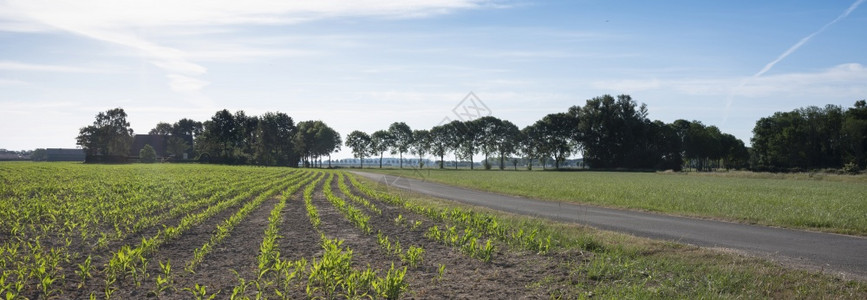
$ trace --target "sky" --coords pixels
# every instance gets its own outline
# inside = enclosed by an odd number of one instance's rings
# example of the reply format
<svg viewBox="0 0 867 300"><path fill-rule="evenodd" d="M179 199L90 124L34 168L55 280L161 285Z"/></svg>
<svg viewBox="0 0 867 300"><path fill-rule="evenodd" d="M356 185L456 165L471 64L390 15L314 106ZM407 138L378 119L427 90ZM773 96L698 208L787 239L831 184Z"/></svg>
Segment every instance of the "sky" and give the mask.
<svg viewBox="0 0 867 300"><path fill-rule="evenodd" d="M322 120L344 136L354 130L373 132L400 121L415 129L427 129L458 117L467 103L485 104L484 114L506 119L521 127L597 96L625 94L648 106L650 119L672 122L678 119L697 120L737 136L749 146L755 121L776 112L830 104L847 108L867 96L867 6L865 0L725 1L647 1L417 0L407 1L361 0L350 1L102 0L57 1L37 0L0 0L0 139L0 149L21 150L40 148L74 148L79 128L92 124L97 113L118 107L124 108L135 133L146 133L159 122L172 123L185 117L204 122L222 108L258 115L271 111L285 112L297 121ZM334 158L352 157L346 148ZM477 98L462 102L471 93Z"/></svg>

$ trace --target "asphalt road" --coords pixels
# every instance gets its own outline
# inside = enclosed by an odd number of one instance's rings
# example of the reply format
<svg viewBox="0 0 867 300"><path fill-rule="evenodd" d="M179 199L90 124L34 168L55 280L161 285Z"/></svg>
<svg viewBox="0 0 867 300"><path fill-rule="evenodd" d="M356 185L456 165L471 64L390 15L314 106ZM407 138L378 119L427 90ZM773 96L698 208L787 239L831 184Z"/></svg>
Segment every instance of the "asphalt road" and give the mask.
<svg viewBox="0 0 867 300"><path fill-rule="evenodd" d="M394 187L435 197L490 208L507 212L546 218L559 221L579 223L602 229L628 233L637 236L683 243L704 247L732 249L738 252L769 258L787 264L867 279L867 238L769 227L665 215L551 201L545 201L473 190L420 180L355 171L354 173Z"/></svg>

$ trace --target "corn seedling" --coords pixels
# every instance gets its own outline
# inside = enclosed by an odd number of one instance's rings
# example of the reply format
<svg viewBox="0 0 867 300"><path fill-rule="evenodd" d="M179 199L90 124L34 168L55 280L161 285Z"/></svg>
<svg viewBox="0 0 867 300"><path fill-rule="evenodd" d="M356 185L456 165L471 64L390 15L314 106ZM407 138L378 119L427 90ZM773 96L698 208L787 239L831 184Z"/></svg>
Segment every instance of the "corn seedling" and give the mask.
<svg viewBox="0 0 867 300"><path fill-rule="evenodd" d="M423 248L414 246L410 246L407 250L405 254L401 257L404 262L408 263L411 268L415 268L418 264L422 262L423 258L424 250Z"/></svg>
<svg viewBox="0 0 867 300"><path fill-rule="evenodd" d="M206 299L210 300L211 299L215 299L216 297L220 292L219 290L215 293L208 295L207 291L206 286L196 283L194 287L190 288L184 288L184 290L190 292L195 299L200 300Z"/></svg>
<svg viewBox="0 0 867 300"><path fill-rule="evenodd" d="M392 263L390 268L384 278L380 278L374 285L374 287L380 296L387 299L398 299L401 294L406 290L407 284L404 280L405 278L407 268L397 269L394 268L394 264Z"/></svg>

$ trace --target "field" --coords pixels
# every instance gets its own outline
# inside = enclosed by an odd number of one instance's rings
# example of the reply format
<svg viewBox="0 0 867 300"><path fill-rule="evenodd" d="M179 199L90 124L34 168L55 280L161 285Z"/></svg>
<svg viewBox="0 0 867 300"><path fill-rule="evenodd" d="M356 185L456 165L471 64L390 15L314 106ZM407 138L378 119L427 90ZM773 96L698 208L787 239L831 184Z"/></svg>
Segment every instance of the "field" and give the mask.
<svg viewBox="0 0 867 300"><path fill-rule="evenodd" d="M270 299L337 298L559 298L770 298L821 297L862 299L867 297L867 284L861 281L847 281L832 276L790 269L756 259L669 243L663 243L571 225L554 223L460 206L412 194L400 193L342 171L198 165L88 165L64 163L0 163L0 296L9 299L125 298L192 299L243 299L260 297Z"/></svg>
<svg viewBox="0 0 867 300"><path fill-rule="evenodd" d="M411 177L487 191L557 201L566 201L604 206L634 209L739 222L858 235L867 235L867 182L864 177L819 175L811 176L740 173L704 174L593 172L560 172L437 170L390 170L368 169L372 171Z"/></svg>

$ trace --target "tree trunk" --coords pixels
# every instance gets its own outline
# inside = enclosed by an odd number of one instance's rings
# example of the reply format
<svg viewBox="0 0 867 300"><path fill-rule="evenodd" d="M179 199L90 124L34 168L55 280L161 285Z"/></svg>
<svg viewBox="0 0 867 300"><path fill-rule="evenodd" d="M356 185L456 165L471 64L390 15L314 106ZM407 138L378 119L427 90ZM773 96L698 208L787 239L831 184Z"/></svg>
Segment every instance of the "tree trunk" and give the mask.
<svg viewBox="0 0 867 300"><path fill-rule="evenodd" d="M400 163L400 167L402 170L402 164L403 162L402 157L402 153L404 152L400 152L399 157L400 155L399 159L400 159L399 165Z"/></svg>
<svg viewBox="0 0 867 300"><path fill-rule="evenodd" d="M382 162L383 156L383 152L380 152L379 168L382 169Z"/></svg>
<svg viewBox="0 0 867 300"><path fill-rule="evenodd" d="M439 163L440 167L440 169L444 169L444 154L445 153L441 154L441 159Z"/></svg>

